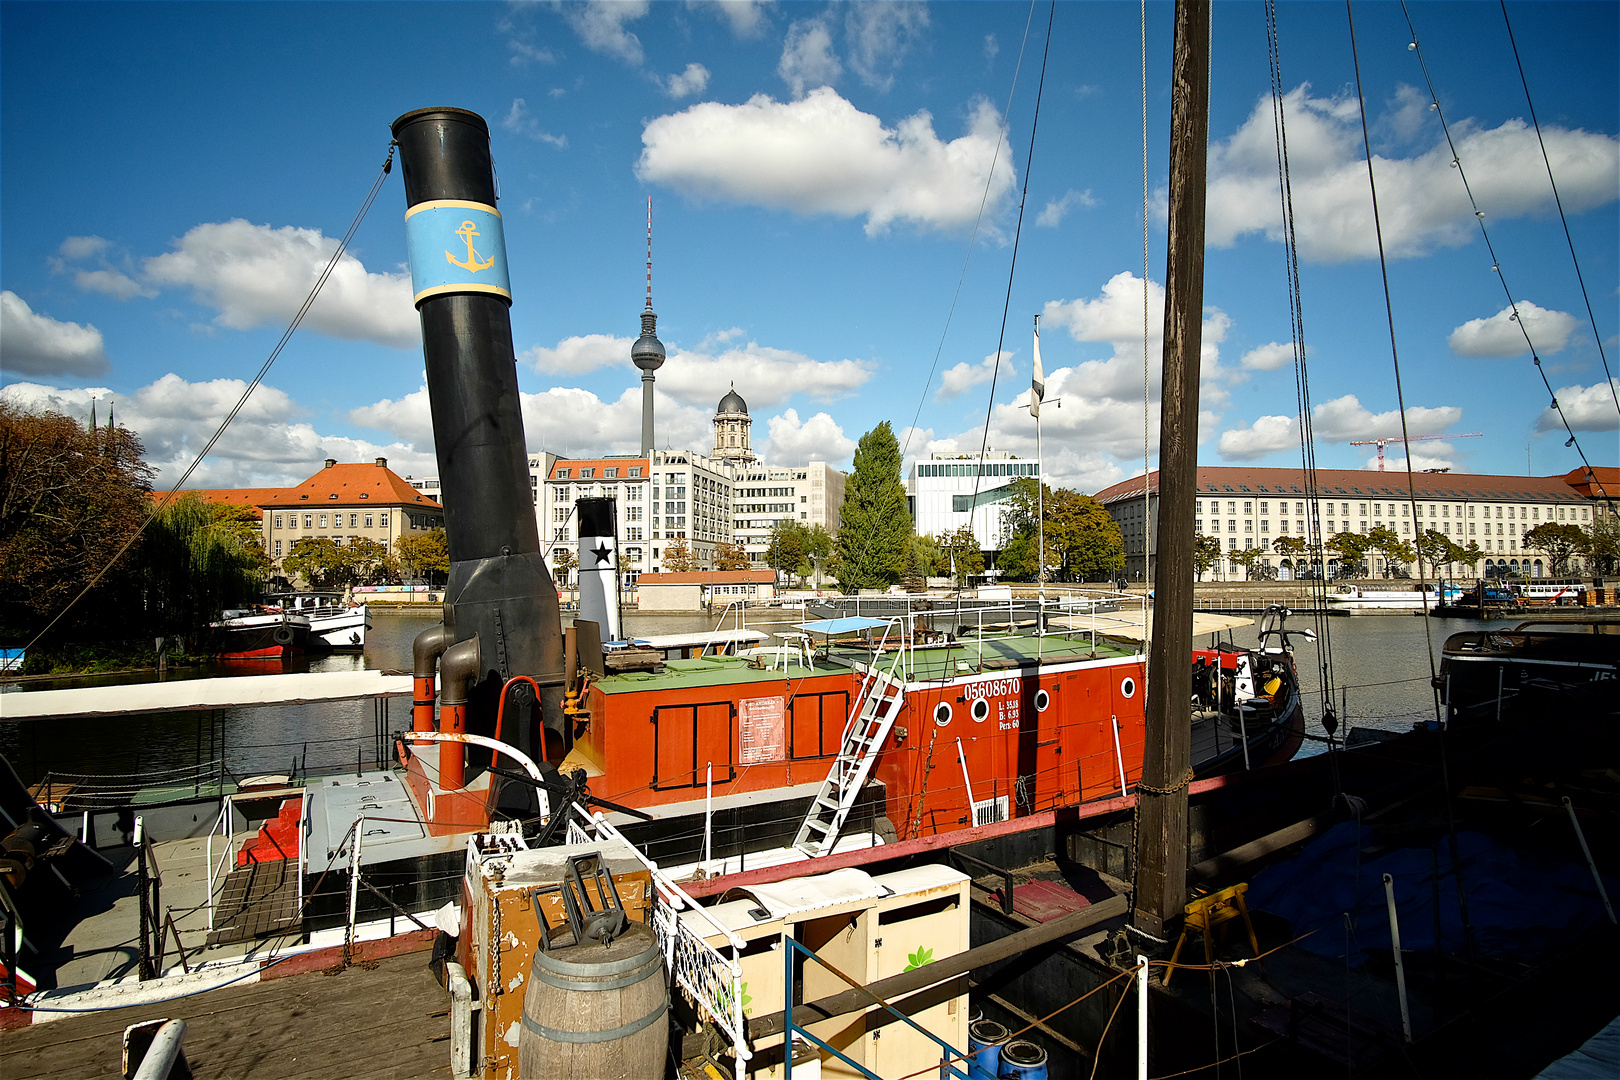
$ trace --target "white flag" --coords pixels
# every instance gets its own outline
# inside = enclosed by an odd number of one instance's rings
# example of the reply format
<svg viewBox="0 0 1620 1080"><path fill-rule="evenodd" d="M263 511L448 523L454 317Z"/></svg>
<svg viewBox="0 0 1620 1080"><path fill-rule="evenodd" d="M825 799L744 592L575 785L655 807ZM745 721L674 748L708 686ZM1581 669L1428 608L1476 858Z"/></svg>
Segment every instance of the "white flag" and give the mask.
<svg viewBox="0 0 1620 1080"><path fill-rule="evenodd" d="M1038 418L1040 408L1044 395L1044 375L1040 353L1038 322L1034 331L1033 367L1029 410L1034 418Z"/></svg>

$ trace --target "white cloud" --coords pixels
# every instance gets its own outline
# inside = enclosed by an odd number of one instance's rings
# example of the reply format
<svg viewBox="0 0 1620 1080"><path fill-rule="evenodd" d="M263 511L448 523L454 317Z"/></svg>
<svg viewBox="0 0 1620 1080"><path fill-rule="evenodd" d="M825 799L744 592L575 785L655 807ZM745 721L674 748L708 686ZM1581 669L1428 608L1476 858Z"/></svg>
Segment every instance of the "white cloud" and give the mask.
<svg viewBox="0 0 1620 1080"><path fill-rule="evenodd" d="M668 96L676 99L702 93L707 86L710 76L709 70L700 63L689 63L683 72L669 76L663 85Z"/></svg>
<svg viewBox="0 0 1620 1080"><path fill-rule="evenodd" d="M856 441L849 438L827 412L819 412L801 422L796 410L788 409L783 414L769 418L767 443L764 453L766 460L776 464L795 464L815 460L838 463L850 459L856 447Z"/></svg>
<svg viewBox="0 0 1620 1080"><path fill-rule="evenodd" d="M228 222L197 225L175 242L175 251L144 260L147 280L166 286L191 286L196 301L217 310L216 325L237 330L288 322L304 301L338 243L317 230L288 227L278 229L237 219ZM420 341L420 323L413 304L408 273L370 273L353 255L343 255L303 323L306 328L342 340L368 340L399 348L416 347Z"/></svg>
<svg viewBox="0 0 1620 1080"><path fill-rule="evenodd" d="M1099 204L1088 188L1084 193L1070 189L1060 199L1049 201L1036 220L1036 226L1055 227L1073 210L1078 207L1092 208Z"/></svg>
<svg viewBox="0 0 1620 1080"><path fill-rule="evenodd" d="M1295 356L1293 343L1271 342L1252 349L1240 358L1240 365L1245 371L1277 371L1292 364Z"/></svg>
<svg viewBox="0 0 1620 1080"><path fill-rule="evenodd" d="M1555 397L1571 429L1578 431L1613 431L1620 427L1620 410L1616 409L1615 394L1620 391L1620 378L1616 378L1607 383L1597 383L1589 387L1573 386L1557 389ZM1549 407L1539 417L1536 427L1538 431L1562 431L1564 427L1556 412Z"/></svg>
<svg viewBox="0 0 1620 1080"><path fill-rule="evenodd" d="M683 402L713 410L721 393L717 388L732 385L749 402L750 410L772 408L785 402L795 394L803 394L818 400L830 400L854 394L872 378L876 365L864 360L818 361L796 352L749 343L714 355L672 348L664 366L657 374L657 387Z"/></svg>
<svg viewBox="0 0 1620 1080"><path fill-rule="evenodd" d="M115 265L111 257L112 244L103 237L93 236L67 237L60 246L56 255L47 258L47 263L54 273L74 275L75 283L81 290L106 294L121 300L128 300L138 296L148 298L158 295L157 290L137 281L124 271L131 267L127 253L120 253L119 259L124 268ZM99 265L100 269L85 269L72 264L93 258Z"/></svg>
<svg viewBox="0 0 1620 1080"><path fill-rule="evenodd" d="M63 258L75 261L100 255L109 248L109 242L98 235L67 237L59 247L59 255Z"/></svg>
<svg viewBox="0 0 1620 1080"><path fill-rule="evenodd" d="M0 369L31 375L54 375L87 376L101 373L110 368L101 331L92 325L61 321L33 311L28 303L16 294L8 290L0 292Z"/></svg>
<svg viewBox="0 0 1620 1080"><path fill-rule="evenodd" d="M563 339L553 348L534 346L519 354L519 359L545 374L581 374L614 365L628 366L634 339L601 334L590 334Z"/></svg>
<svg viewBox="0 0 1620 1080"><path fill-rule="evenodd" d="M430 401L425 384L416 391L397 399L385 399L351 410L347 418L355 424L391 434L398 441L422 448L431 455L434 445Z"/></svg>
<svg viewBox="0 0 1620 1080"><path fill-rule="evenodd" d="M1328 442L1344 442L1382 438L1399 439L1401 435L1401 418L1398 409L1375 415L1363 407L1355 395L1346 395L1313 408L1313 433L1318 440ZM1461 407L1445 406L1434 408L1411 406L1406 411L1407 435L1438 434L1459 420L1462 414Z"/></svg>
<svg viewBox="0 0 1620 1080"><path fill-rule="evenodd" d="M866 86L886 92L893 86L894 76L913 43L930 24L926 4L904 0L889 0L882 3L861 3L848 6L845 23L845 35L850 67Z"/></svg>
<svg viewBox="0 0 1620 1080"><path fill-rule="evenodd" d="M1418 453L1412 456L1412 467L1415 472L1431 470L1449 470L1456 467L1454 460L1442 449L1429 454ZM1390 454L1387 448L1383 473L1404 473L1407 467L1406 458ZM1363 462L1360 469L1379 472L1377 459L1375 454Z"/></svg>
<svg viewBox="0 0 1620 1080"><path fill-rule="evenodd" d="M529 111L525 98L515 98L506 117L502 121L503 129L514 134L552 145L560 149L564 149L568 146L566 136L554 135L542 129L537 120Z"/></svg>
<svg viewBox="0 0 1620 1080"><path fill-rule="evenodd" d="M1307 83L1285 95L1292 197L1301 256L1328 263L1375 256L1377 247L1357 105L1353 96L1312 97ZM1408 157L1374 156L1383 242L1390 257L1416 257L1439 247L1456 247L1478 235L1473 212L1447 145L1437 134L1429 149ZM1274 242L1281 239L1271 98L1265 96L1237 132L1210 148L1206 239L1215 246L1229 246L1245 235L1259 232ZM1535 132L1521 120L1513 119L1487 130L1465 119L1451 126L1458 154L1486 220L1516 217L1552 208L1553 198ZM1620 187L1620 140L1605 134L1548 126L1541 129L1566 212L1578 212L1614 200ZM1394 122L1400 128L1403 104L1397 100Z"/></svg>
<svg viewBox="0 0 1620 1080"><path fill-rule="evenodd" d="M801 98L806 90L835 84L842 73L842 65L832 48L831 33L825 19L795 21L790 27L785 38L784 48L778 63L778 74L788 86L795 98Z"/></svg>
<svg viewBox="0 0 1620 1080"><path fill-rule="evenodd" d="M647 15L650 6L647 0L587 0L587 2L554 3L553 7L576 32L587 47L595 51L617 57L634 66L639 66L643 58L643 50L638 38L625 26Z"/></svg>
<svg viewBox="0 0 1620 1080"><path fill-rule="evenodd" d="M745 39L757 37L762 34L766 24L764 9L771 0L687 0L688 7L697 10L705 10L728 23L735 37Z"/></svg>
<svg viewBox="0 0 1620 1080"><path fill-rule="evenodd" d="M1047 357L1046 399L1063 398L1061 408L1042 412L1043 430L1051 447L1054 436L1083 445L1085 452L1105 452L1126 460L1141 456L1143 433L1143 372L1144 288L1147 302L1148 425L1150 442L1156 445L1162 372L1161 364L1164 299L1163 286L1124 271L1107 280L1098 296L1070 301L1050 301L1045 305L1043 321L1046 326L1066 327L1075 341L1105 343L1112 351L1112 356L1053 368L1060 353L1053 349ZM1220 347L1230 327L1230 317L1217 308L1207 308L1202 325L1200 357L1201 431L1210 432L1230 396L1225 384L1243 376L1219 365ZM1017 399L995 408L1003 430L1016 431L1031 424L1022 408L1028 397L1021 393Z"/></svg>
<svg viewBox="0 0 1620 1080"><path fill-rule="evenodd" d="M1248 428L1232 429L1222 433L1218 442L1218 451L1224 459L1231 461L1253 461L1277 451L1299 446L1298 429L1295 419L1290 416L1262 416Z"/></svg>
<svg viewBox="0 0 1620 1080"><path fill-rule="evenodd" d="M983 47L984 54L987 60L993 60L998 55L1000 48L997 40L995 34L988 34L984 36Z"/></svg>
<svg viewBox="0 0 1620 1080"><path fill-rule="evenodd" d="M964 360L942 373L940 387L935 396L937 400L949 399L960 395L972 387L989 382L996 371L997 353L992 353L975 365ZM999 355L1002 361L1001 376L1007 378L1015 377L1016 371L1010 360L1011 353L1003 351Z"/></svg>
<svg viewBox="0 0 1620 1080"><path fill-rule="evenodd" d="M861 112L831 89L822 87L793 102L779 102L761 94L740 105L705 103L650 121L643 132L644 149L635 171L643 182L664 183L694 197L718 199L802 213L865 218L868 235L880 234L894 221L908 221L927 228L954 229L971 223L978 214L990 176L989 206L996 209L1015 183L1015 172L1006 155L995 156L1002 120L993 105L982 99L974 106L966 134L947 143L936 135L930 113L920 112L887 129L877 117Z"/></svg>
<svg viewBox="0 0 1620 1080"><path fill-rule="evenodd" d="M1529 301L1519 301L1517 322L1511 305L1488 318L1470 320L1457 327L1447 339L1451 350L1458 357L1508 359L1528 354L1531 350L1525 336L1541 355L1551 355L1565 348L1571 335L1579 326L1578 320L1568 313L1543 308Z"/></svg>
<svg viewBox="0 0 1620 1080"><path fill-rule="evenodd" d="M309 477L329 457L352 463L385 456L396 473L421 475L435 471L429 443L426 454L404 442L378 443L342 436L319 434L290 396L273 386L260 385L211 453L187 481L187 488L289 486ZM153 484L165 489L179 479L247 386L242 379L226 379L192 382L170 373L129 395L114 398L118 423L136 433L144 443L147 460L158 470ZM99 396L104 417L109 392L103 388L67 389L19 382L3 390L12 399L74 415L88 415L91 395Z"/></svg>

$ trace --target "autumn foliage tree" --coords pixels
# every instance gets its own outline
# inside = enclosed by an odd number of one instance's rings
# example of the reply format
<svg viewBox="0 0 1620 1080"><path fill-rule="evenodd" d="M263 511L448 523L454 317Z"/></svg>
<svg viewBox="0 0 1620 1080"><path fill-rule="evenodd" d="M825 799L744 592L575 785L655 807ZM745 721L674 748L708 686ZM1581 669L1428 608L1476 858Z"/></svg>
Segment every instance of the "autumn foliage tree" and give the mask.
<svg viewBox="0 0 1620 1080"><path fill-rule="evenodd" d="M57 413L35 411L0 397L0 637L19 644L30 640L90 584L137 534L150 509L152 469L142 460L143 448L137 436L123 428L87 430L81 421ZM123 572L110 574L52 630L52 640L117 637L132 631L126 620L140 611L139 584L126 561Z"/></svg>

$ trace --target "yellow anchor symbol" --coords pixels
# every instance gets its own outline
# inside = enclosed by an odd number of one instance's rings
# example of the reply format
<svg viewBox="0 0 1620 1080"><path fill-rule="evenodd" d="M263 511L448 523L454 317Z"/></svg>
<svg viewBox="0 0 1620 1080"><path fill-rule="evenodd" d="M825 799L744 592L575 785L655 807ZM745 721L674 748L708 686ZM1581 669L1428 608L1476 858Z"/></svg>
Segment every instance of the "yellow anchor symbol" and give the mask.
<svg viewBox="0 0 1620 1080"><path fill-rule="evenodd" d="M449 251L445 251L447 261L451 264L472 272L476 272L488 268L494 264L495 260L493 256L481 261L473 245L473 237L480 235L473 221L467 220L456 230L456 234L462 237L466 244L467 254L465 261L459 260Z"/></svg>

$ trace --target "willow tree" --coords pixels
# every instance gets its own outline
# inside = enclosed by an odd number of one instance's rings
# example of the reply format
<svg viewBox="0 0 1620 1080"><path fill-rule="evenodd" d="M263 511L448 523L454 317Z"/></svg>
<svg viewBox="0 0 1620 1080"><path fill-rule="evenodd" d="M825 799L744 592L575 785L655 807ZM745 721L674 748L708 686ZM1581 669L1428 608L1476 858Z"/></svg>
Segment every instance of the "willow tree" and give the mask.
<svg viewBox="0 0 1620 1080"><path fill-rule="evenodd" d="M238 507L210 502L195 492L179 496L155 514L141 538L135 562L144 597L145 623L151 634L177 635L195 632L221 616L222 611L258 600L267 563L256 532Z"/></svg>
<svg viewBox="0 0 1620 1080"><path fill-rule="evenodd" d="M907 567L913 526L900 473L901 459L899 445L887 420L861 437L854 456L852 472L847 482L837 543L835 575L846 594L864 588L883 588L900 580Z"/></svg>

